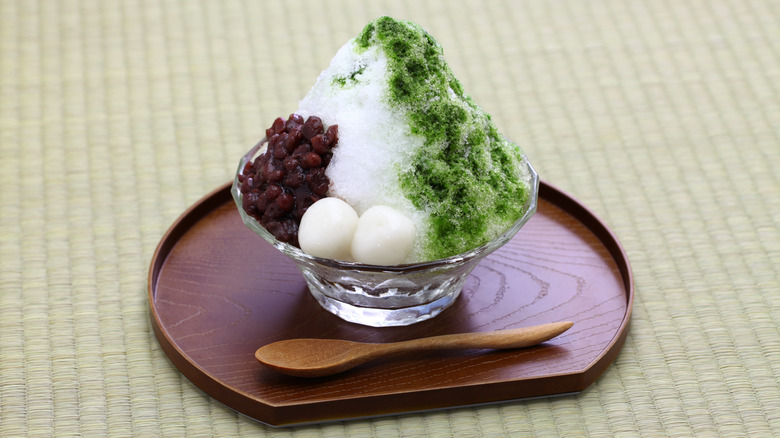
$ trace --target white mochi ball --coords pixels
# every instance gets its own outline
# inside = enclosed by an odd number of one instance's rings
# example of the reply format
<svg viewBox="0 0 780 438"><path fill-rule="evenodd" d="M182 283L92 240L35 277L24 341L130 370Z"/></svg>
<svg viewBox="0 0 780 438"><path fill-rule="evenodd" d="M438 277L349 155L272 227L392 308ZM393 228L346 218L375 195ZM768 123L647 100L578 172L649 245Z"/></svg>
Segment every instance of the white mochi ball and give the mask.
<svg viewBox="0 0 780 438"><path fill-rule="evenodd" d="M379 205L368 208L359 218L352 241L351 250L355 260L362 263L378 265L393 265L403 263L413 248L415 236L415 225L409 218L397 210L388 206Z"/></svg>
<svg viewBox="0 0 780 438"><path fill-rule="evenodd" d="M358 222L358 215L350 205L340 199L332 197L328 197L320 200L311 205L301 219L298 237L301 250L310 255L318 257L341 260L350 260L350 251L353 235Z"/></svg>

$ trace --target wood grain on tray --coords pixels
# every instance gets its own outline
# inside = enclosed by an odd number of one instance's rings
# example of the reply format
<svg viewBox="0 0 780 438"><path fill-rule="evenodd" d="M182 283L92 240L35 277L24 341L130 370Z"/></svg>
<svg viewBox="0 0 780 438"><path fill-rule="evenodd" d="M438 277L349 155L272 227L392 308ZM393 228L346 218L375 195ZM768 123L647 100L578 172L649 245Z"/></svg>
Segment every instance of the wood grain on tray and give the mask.
<svg viewBox="0 0 780 438"><path fill-rule="evenodd" d="M236 410L274 426L452 407L582 391L596 379L616 356L626 335L633 296L631 269L619 243L604 225L578 202L543 182L537 213L511 242L484 260L472 273L456 303L436 318L407 327L371 328L346 322L322 309L309 293L298 269L282 254L244 227L225 185L186 211L161 241L150 268L149 288L152 322L160 344L177 368L204 391ZM285 376L263 367L253 356L258 347L278 340L302 337L335 338L367 342L391 342L442 334L497 330L545 323L562 320L574 321L574 326L564 334L541 345L521 350L495 351L476 350L435 352L422 356L368 364L335 376L307 379Z"/></svg>

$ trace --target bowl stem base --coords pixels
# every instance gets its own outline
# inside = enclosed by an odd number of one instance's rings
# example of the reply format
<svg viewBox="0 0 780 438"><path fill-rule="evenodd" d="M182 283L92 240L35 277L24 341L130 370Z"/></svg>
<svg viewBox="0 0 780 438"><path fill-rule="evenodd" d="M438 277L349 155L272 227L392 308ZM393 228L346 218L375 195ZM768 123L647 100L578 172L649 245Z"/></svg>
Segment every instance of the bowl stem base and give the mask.
<svg viewBox="0 0 780 438"><path fill-rule="evenodd" d="M313 296L323 308L345 320L351 322L374 327L406 326L432 318L446 309L454 303L461 291L449 294L431 302L409 307L390 309L369 308L357 306L334 299L325 295L316 288L310 285L309 290Z"/></svg>

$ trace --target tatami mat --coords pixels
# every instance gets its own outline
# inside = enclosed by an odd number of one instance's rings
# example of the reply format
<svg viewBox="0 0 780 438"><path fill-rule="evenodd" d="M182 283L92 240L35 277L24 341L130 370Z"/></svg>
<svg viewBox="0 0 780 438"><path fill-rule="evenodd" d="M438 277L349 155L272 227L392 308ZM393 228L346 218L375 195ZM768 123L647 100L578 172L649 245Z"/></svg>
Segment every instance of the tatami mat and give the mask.
<svg viewBox="0 0 780 438"><path fill-rule="evenodd" d="M321 1L28 1L0 0L0 436L424 436L780 436L780 80L780 4L771 0L659 1ZM338 48L380 14L418 21L441 42L451 66L475 101L492 114L503 132L522 146L545 180L574 195L610 225L628 251L637 284L630 334L617 360L594 385L577 395L488 406L277 430L243 417L201 392L171 365L150 329L146 283L149 260L164 231L189 205L230 178L240 155L260 138L274 117L290 113Z"/></svg>

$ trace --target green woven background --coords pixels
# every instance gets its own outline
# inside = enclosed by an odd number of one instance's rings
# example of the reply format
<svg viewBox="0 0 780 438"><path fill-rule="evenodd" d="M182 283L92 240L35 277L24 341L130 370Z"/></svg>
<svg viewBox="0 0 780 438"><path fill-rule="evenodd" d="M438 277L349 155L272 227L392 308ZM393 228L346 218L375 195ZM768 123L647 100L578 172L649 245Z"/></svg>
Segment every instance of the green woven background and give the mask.
<svg viewBox="0 0 780 438"><path fill-rule="evenodd" d="M0 0L0 436L231 436L527 436L780 436L780 66L780 3L768 0L632 1L295 1L50 1ZM443 44L446 56L467 91L526 152L544 179L582 200L616 232L631 259L636 281L636 298L629 337L618 359L594 385L574 396L287 429L272 429L238 414L201 392L171 365L150 329L146 279L151 256L163 233L185 208L230 178L240 155L255 143L275 116L289 114L337 49L372 19L384 14L419 22Z"/></svg>

